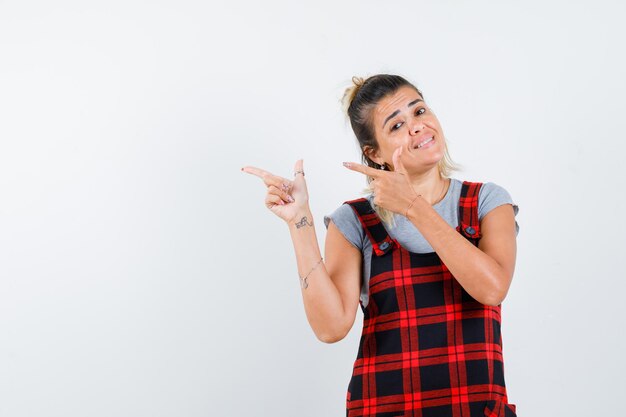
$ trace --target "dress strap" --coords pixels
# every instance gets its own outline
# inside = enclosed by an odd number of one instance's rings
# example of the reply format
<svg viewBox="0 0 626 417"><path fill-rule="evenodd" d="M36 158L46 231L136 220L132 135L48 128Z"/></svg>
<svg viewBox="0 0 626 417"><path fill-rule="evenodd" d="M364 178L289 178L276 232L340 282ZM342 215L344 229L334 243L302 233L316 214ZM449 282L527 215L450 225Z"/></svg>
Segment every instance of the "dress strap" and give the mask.
<svg viewBox="0 0 626 417"><path fill-rule="evenodd" d="M368 199L364 198L360 198L344 202L344 204L349 204L355 212L365 232L371 243L375 254L378 256L384 255L395 247L399 246L398 242L390 237L382 221L370 203Z"/></svg>
<svg viewBox="0 0 626 417"><path fill-rule="evenodd" d="M477 182L463 181L458 207L458 225L456 230L472 241L475 245L482 236L480 229L478 210L478 197L480 189L483 183Z"/></svg>

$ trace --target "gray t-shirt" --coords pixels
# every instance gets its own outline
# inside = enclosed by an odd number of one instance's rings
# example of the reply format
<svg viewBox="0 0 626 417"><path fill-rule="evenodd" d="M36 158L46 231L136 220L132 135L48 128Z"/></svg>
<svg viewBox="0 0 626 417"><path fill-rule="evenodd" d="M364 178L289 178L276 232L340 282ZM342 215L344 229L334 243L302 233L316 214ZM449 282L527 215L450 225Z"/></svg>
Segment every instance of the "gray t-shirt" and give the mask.
<svg viewBox="0 0 626 417"><path fill-rule="evenodd" d="M351 206L347 204L343 204L332 213L324 216L324 223L327 229L331 220L349 242L363 253L363 277L360 298L363 307L367 306L369 295L368 295L372 249L371 243ZM395 226L384 225L391 238L398 240L399 244L411 252L424 253L435 251L414 225L403 215L394 213ZM478 198L478 205L479 222L491 210L503 204L512 204L516 216L519 210L518 206L514 204L510 195L503 187L491 182L485 182L480 188ZM438 214L454 228L458 227L458 205L463 181L451 177L450 186L444 198L436 204L432 206ZM365 196L373 206L373 194ZM520 230L516 220L516 236Z"/></svg>

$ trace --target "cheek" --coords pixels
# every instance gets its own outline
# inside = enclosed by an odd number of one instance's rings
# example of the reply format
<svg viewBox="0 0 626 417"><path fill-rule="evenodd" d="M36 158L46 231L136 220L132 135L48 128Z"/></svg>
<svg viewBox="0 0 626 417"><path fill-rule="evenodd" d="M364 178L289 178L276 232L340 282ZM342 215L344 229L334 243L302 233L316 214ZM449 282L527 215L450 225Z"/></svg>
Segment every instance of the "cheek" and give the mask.
<svg viewBox="0 0 626 417"><path fill-rule="evenodd" d="M403 142L403 138L397 134L395 135L389 135L383 136L382 140L379 141L379 146L381 156L386 156L391 157L391 156L397 147L402 146Z"/></svg>
<svg viewBox="0 0 626 417"><path fill-rule="evenodd" d="M390 145L388 149L387 150L388 157L391 161L391 159L395 151L400 147L406 147L407 143L404 141L398 140L394 140Z"/></svg>
<svg viewBox="0 0 626 417"><path fill-rule="evenodd" d="M431 128L436 130L441 131L441 127L437 118L433 116L431 117L429 117L425 122L426 125Z"/></svg>

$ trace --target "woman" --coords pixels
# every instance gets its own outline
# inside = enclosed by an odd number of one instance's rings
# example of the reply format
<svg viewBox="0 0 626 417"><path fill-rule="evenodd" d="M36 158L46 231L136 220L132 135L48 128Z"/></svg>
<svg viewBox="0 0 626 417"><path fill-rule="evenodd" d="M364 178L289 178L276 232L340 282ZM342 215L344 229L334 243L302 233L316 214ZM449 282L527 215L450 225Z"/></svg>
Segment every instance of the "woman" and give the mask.
<svg viewBox="0 0 626 417"><path fill-rule="evenodd" d="M324 261L321 257L309 205L302 159L296 162L293 182L255 167L243 167L244 171L261 177L267 187L266 206L288 223L296 254L306 314L311 327L321 341L332 343L344 338L354 323L357 307L360 303L364 316L362 335L347 394L347 416L405 416L442 417L515 416L515 405L508 402L505 385L500 326L500 305L507 293L514 273L518 227L515 217L518 210L507 191L496 184L462 181L447 176L454 166L449 159L444 134L434 113L427 105L421 92L404 78L396 75L380 74L364 79L356 77L344 96L344 105L361 149L364 164L344 163L347 168L366 175L370 193L366 197L347 201L324 220L327 230Z"/></svg>

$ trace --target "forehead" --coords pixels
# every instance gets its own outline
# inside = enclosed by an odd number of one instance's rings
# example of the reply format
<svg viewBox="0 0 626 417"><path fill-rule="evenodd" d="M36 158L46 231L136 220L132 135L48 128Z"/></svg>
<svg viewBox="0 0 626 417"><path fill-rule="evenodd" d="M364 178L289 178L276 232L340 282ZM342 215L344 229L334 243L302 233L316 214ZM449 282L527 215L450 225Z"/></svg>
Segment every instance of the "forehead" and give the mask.
<svg viewBox="0 0 626 417"><path fill-rule="evenodd" d="M409 86L401 86L396 92L381 99L375 108L373 114L375 122L383 120L397 110L403 111L407 110L407 104L416 99L421 97L416 90Z"/></svg>

